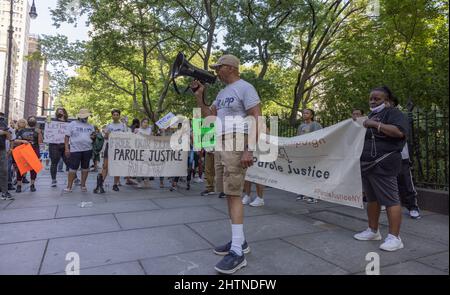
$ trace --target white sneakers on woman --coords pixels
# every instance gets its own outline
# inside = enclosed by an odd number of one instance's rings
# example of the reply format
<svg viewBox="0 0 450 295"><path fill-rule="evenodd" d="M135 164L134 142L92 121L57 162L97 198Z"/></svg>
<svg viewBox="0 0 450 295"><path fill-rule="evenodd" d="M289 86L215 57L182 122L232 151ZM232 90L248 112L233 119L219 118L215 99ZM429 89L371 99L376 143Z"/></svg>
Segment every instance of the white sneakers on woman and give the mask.
<svg viewBox="0 0 450 295"><path fill-rule="evenodd" d="M250 198L246 193L242 199L243 206L244 205L249 205L253 207L257 207L264 206L264 199L257 196L252 202L251 196Z"/></svg>
<svg viewBox="0 0 450 295"><path fill-rule="evenodd" d="M385 240L380 246L380 250L390 251L390 252L398 250L404 248L404 246L400 237L397 237L389 233ZM378 229L377 232L373 232L373 230L369 228L368 227L365 231L358 233L354 235L354 238L361 241L370 241L381 240L382 238L381 234L380 233Z"/></svg>

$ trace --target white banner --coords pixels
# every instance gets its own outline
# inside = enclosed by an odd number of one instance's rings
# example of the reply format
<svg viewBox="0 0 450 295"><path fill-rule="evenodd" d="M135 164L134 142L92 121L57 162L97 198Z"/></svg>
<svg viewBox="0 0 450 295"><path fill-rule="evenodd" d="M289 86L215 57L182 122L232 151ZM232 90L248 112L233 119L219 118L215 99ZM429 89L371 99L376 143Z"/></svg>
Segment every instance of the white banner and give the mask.
<svg viewBox="0 0 450 295"><path fill-rule="evenodd" d="M53 143L57 144L60 143L64 143L64 140L66 131L66 127L67 127L69 123L68 122L54 121L50 121L52 122L47 122L45 123L44 136L44 143Z"/></svg>
<svg viewBox="0 0 450 295"><path fill-rule="evenodd" d="M362 152L366 130L362 125L361 120L357 122L349 119L335 125L307 134L290 138L278 137L279 151L278 159L274 162L257 162L247 170L246 180L257 183L330 202L354 207L363 208L362 185L360 167L360 157Z"/></svg>
<svg viewBox="0 0 450 295"><path fill-rule="evenodd" d="M110 176L129 176L136 177L140 176L145 177L153 176L154 177L163 177L187 176L187 152L172 150L170 146L170 136L148 136L129 133L116 132L110 134L108 154L109 167L108 171Z"/></svg>

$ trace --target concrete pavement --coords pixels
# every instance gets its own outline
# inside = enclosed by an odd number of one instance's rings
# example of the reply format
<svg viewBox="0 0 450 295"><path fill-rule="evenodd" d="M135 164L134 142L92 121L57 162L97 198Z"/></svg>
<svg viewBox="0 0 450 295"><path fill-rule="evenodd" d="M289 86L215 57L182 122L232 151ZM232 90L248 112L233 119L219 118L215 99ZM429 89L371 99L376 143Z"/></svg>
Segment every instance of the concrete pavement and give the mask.
<svg viewBox="0 0 450 295"><path fill-rule="evenodd" d="M91 174L88 181L88 193L82 193L77 185L71 194L62 194L66 181L66 173L58 175L58 188L50 188L50 177L47 170L38 175L37 192L31 194L27 184L22 194L13 193L16 199L12 201L0 201L0 274L64 274L67 265L66 254L74 251L80 256L80 274L215 274L214 265L222 258L213 254L212 249L216 245L228 242L231 236L226 201L214 195L205 197L199 196L204 184L192 184L190 191L185 191L185 183L180 183L179 191L170 193L167 178L163 189L159 188L159 180L151 181L153 188L145 189L122 185L119 193L111 190L112 178L108 179L107 193L103 195L92 194L95 183L95 175ZM401 233L405 248L393 253L384 252L379 249L380 242L360 242L351 238L354 233L368 227L365 211L321 201L317 204L308 204L302 201L297 201L294 194L268 188L265 192L265 206L257 208L246 206L244 231L252 252L246 256L249 265L237 273L242 275L277 274L365 274L367 253L375 252L380 256L381 274L437 274L448 275L449 253L449 216L428 212L422 212L424 216L419 220L413 220L404 215ZM381 218L381 234L387 236L387 220L384 212ZM93 202L92 207L80 208L80 202Z"/></svg>

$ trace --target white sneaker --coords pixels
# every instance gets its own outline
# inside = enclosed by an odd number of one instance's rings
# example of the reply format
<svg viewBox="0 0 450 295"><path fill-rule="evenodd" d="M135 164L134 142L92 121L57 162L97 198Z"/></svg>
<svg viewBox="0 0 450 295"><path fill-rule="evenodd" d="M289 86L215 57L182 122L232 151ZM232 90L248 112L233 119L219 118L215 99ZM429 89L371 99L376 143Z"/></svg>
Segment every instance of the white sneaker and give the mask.
<svg viewBox="0 0 450 295"><path fill-rule="evenodd" d="M200 183L204 183L204 180L202 178L198 178L198 182Z"/></svg>
<svg viewBox="0 0 450 295"><path fill-rule="evenodd" d="M420 219L421 217L421 216L418 210L410 210L409 213L410 217L414 219Z"/></svg>
<svg viewBox="0 0 450 295"><path fill-rule="evenodd" d="M143 183L142 182L138 182L137 187L138 188L143 188Z"/></svg>
<svg viewBox="0 0 450 295"><path fill-rule="evenodd" d="M382 205L380 207L380 211L383 212L387 211L386 210L386 206Z"/></svg>
<svg viewBox="0 0 450 295"><path fill-rule="evenodd" d="M378 229L376 233L374 233L371 228L367 228L365 231L358 233L353 236L354 238L361 241L380 240L382 239L382 237Z"/></svg>
<svg viewBox="0 0 450 295"><path fill-rule="evenodd" d="M394 235L388 234L387 238L386 238L384 243L380 245L380 249L387 251L395 251L403 248L404 246L400 237L395 237Z"/></svg>
<svg viewBox="0 0 450 295"><path fill-rule="evenodd" d="M193 182L196 183L200 183L200 181L201 183L200 178L197 177L193 179Z"/></svg>
<svg viewBox="0 0 450 295"><path fill-rule="evenodd" d="M242 203L243 205L247 205L251 203L251 197L246 194L245 194L243 198L242 199Z"/></svg>
<svg viewBox="0 0 450 295"><path fill-rule="evenodd" d="M264 205L264 199L259 197L256 197L249 205L253 207L265 206Z"/></svg>

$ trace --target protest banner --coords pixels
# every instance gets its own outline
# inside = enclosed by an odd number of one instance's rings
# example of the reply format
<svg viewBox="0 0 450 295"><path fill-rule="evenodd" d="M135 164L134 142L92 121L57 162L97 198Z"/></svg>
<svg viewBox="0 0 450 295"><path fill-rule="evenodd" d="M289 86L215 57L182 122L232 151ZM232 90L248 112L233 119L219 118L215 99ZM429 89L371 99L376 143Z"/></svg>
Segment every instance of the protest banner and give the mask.
<svg viewBox="0 0 450 295"><path fill-rule="evenodd" d="M37 174L44 168L41 162L30 144L23 144L13 149L12 153L17 166L21 175L29 171L34 170Z"/></svg>
<svg viewBox="0 0 450 295"><path fill-rule="evenodd" d="M109 140L109 147L108 151L109 159L109 175L114 176L118 176L147 177L151 176L156 177L166 177L183 176L187 175L187 151L172 150L170 143L170 136L149 136L117 132L111 134Z"/></svg>
<svg viewBox="0 0 450 295"><path fill-rule="evenodd" d="M363 208L362 186L360 166L360 157L362 152L366 130L362 125L360 121L356 122L350 119L332 126L307 134L290 138L278 137L278 159L274 162L259 162L257 151L254 155L254 165L247 170L246 180L302 195L319 199L330 202L354 207Z"/></svg>
<svg viewBox="0 0 450 295"><path fill-rule="evenodd" d="M167 114L162 118L156 122L156 124L159 128L164 129L165 129L171 126L171 119L175 117L175 115L171 112L170 112Z"/></svg>
<svg viewBox="0 0 450 295"><path fill-rule="evenodd" d="M60 143L64 143L65 133L66 133L66 129L69 123L67 122L55 121L45 122L44 137L44 143L53 143L57 144Z"/></svg>

